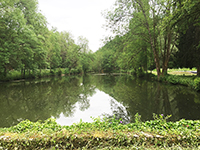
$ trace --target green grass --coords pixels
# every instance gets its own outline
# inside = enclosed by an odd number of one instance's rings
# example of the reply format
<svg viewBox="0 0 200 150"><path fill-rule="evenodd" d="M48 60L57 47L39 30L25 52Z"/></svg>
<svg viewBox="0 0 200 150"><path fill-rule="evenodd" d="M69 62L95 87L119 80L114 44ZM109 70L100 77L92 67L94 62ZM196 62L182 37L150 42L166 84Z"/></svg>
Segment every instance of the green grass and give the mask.
<svg viewBox="0 0 200 150"><path fill-rule="evenodd" d="M135 123L123 124L123 120L117 120L114 118L110 119L106 119L94 118L94 122L90 123L80 121L79 123L68 126L61 126L56 123L54 119L49 119L42 123L38 122L34 123L27 120L23 121L17 125L9 128L0 128L0 148L15 149L83 149L139 149L164 149L166 148L171 149L175 148L180 149L198 149L200 145L200 121L198 120L194 121L190 120L182 120L175 122L167 122L166 120L170 116L158 115L154 115L155 120L152 120L144 122L140 122L140 115L136 114L135 117Z"/></svg>
<svg viewBox="0 0 200 150"><path fill-rule="evenodd" d="M194 68L191 69L187 68L183 68L181 69L168 69L168 74L164 76L160 76L159 81L161 82L170 83L176 85L182 85L187 86L197 91L200 91L200 77L199 77L196 75L190 72L189 73L189 69L191 71L196 71L196 69ZM148 71L148 72L153 74L155 76L151 77L156 80L157 80L157 74L155 69L151 72L152 71Z"/></svg>
<svg viewBox="0 0 200 150"><path fill-rule="evenodd" d="M184 76L182 75L189 76L195 76L195 74L188 71L197 71L197 69L195 68L189 69L191 68L179 68L177 69L168 69L168 74L173 75L179 75ZM152 72L153 74L157 75L157 72L155 68L154 70L152 70ZM149 71L147 72L151 72L151 71ZM162 69L161 70L162 72Z"/></svg>

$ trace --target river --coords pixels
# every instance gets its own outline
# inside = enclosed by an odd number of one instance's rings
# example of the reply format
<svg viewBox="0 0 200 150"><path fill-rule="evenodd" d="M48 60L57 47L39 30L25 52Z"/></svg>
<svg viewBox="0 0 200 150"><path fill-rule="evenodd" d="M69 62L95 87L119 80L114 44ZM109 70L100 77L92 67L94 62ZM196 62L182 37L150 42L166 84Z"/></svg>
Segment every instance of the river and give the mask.
<svg viewBox="0 0 200 150"><path fill-rule="evenodd" d="M111 117L114 115L118 118L122 118L125 123L134 122L134 115L138 112L141 116L142 121L153 119L153 113L173 116L169 119L172 121L176 121L182 119L189 119L193 120L200 119L200 94L187 87L167 84L141 79L131 76L117 76L87 75L89 76L73 77L58 77L46 78L35 80L18 81L6 83L0 83L0 127L9 127L15 125L23 120L28 119L34 122L40 120L45 120L49 118L55 118L57 122L62 125L70 125L74 123L78 123L80 119L84 122L89 122L93 121L92 117L104 116Z"/></svg>

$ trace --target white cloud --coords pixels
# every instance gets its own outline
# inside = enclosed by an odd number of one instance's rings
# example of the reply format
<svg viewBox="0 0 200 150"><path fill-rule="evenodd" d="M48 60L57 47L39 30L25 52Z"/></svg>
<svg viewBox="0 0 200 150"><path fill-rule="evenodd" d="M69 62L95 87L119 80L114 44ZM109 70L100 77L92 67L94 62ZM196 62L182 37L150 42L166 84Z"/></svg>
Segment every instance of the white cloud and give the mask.
<svg viewBox="0 0 200 150"><path fill-rule="evenodd" d="M96 51L100 47L101 41L100 41L104 36L109 34L101 26L105 23L105 19L101 16L101 12L106 9L108 9L114 4L115 0L38 0L39 4L39 8L45 16L50 25L50 26L57 27L58 31L68 31L72 33L77 40L77 36L82 36L86 37L89 41L89 46L92 51Z"/></svg>

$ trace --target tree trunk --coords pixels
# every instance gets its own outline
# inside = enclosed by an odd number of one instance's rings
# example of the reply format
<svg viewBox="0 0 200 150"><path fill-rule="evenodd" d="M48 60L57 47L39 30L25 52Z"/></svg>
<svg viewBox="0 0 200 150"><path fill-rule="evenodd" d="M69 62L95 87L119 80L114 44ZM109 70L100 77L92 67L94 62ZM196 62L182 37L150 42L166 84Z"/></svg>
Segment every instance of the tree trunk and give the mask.
<svg viewBox="0 0 200 150"><path fill-rule="evenodd" d="M200 65L198 65L197 68L197 76L200 77Z"/></svg>
<svg viewBox="0 0 200 150"><path fill-rule="evenodd" d="M23 74L24 79L25 78L26 70L24 67Z"/></svg>
<svg viewBox="0 0 200 150"><path fill-rule="evenodd" d="M4 75L2 76L6 77L7 75L7 69L5 64L4 69Z"/></svg>
<svg viewBox="0 0 200 150"><path fill-rule="evenodd" d="M23 68L21 68L21 76L23 79Z"/></svg>
<svg viewBox="0 0 200 150"><path fill-rule="evenodd" d="M156 66L158 81L160 77L160 72L161 74L160 69L160 65L158 55L156 53L155 51L154 55L154 59Z"/></svg>
<svg viewBox="0 0 200 150"><path fill-rule="evenodd" d="M167 74L168 64L170 55L168 55L163 59L162 70L162 74L163 76Z"/></svg>

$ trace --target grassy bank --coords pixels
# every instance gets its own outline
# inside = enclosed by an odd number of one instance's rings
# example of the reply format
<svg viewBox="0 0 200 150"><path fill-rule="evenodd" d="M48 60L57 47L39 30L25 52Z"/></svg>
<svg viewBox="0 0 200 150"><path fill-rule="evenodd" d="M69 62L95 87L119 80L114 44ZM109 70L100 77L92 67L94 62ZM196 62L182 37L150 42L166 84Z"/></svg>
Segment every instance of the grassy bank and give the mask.
<svg viewBox="0 0 200 150"><path fill-rule="evenodd" d="M200 77L198 77L193 73L190 72L192 71L196 71L194 67L192 70L191 70L187 68L182 68L184 69L170 69L168 70L168 74L164 76L160 76L160 77L159 81L162 82L166 83L170 83L174 85L182 85L187 86L197 91L200 91ZM153 76L151 77L156 80L157 80L157 75L155 70L151 71L153 72L148 71L150 72L148 73L152 73Z"/></svg>
<svg viewBox="0 0 200 150"><path fill-rule="evenodd" d="M27 71L26 70L25 75L22 75L20 71L16 70L9 71L9 72L5 78L4 76L0 74L0 81L3 82L18 80L25 79L32 79L45 77L52 76L70 75L72 75L80 74L80 71L76 69L72 69L70 70L67 68L58 68L54 69L44 69L38 70L40 69L35 69L33 73L33 71Z"/></svg>
<svg viewBox="0 0 200 150"><path fill-rule="evenodd" d="M168 69L168 73L169 75L173 75L188 76L195 76L195 74L191 72L193 71L197 71L197 69L195 68L189 69L191 68L179 68L177 69ZM155 68L154 70L150 71L147 72L151 72L153 74L157 75L157 72Z"/></svg>
<svg viewBox="0 0 200 150"><path fill-rule="evenodd" d="M102 120L99 118L94 119L94 122L90 123L79 122L78 124L74 124L70 126L61 126L56 123L53 119L49 119L42 123L38 122L34 123L27 120L23 121L17 125L9 128L0 128L0 148L13 149L81 149L139 149L137 148L146 149L155 149L159 148L168 149L174 148L191 149L196 149L200 148L200 121L198 120L194 121L190 120L182 120L175 122L167 122L165 117L161 114L162 115L154 115L155 120L143 122L140 121L140 115L136 114L135 117L135 123L123 124L123 120L110 119L106 119Z"/></svg>

